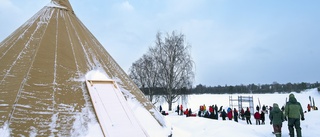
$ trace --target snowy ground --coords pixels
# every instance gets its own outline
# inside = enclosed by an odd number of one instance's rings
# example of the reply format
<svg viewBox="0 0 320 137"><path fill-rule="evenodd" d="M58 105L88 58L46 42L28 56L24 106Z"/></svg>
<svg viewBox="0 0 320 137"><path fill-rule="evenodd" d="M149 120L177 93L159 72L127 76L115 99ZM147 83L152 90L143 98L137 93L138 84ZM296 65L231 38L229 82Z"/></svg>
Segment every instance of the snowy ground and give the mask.
<svg viewBox="0 0 320 137"><path fill-rule="evenodd" d="M173 112L169 112L169 115L165 117L167 121L171 123L173 128L172 132L174 137L199 137L197 136L206 137L217 136L240 137L273 137L272 131L273 131L270 121L266 113L266 125L255 125L255 120L252 116L251 120L253 125L247 125L245 121L239 120L239 123L234 122L229 120L223 121L220 117L219 120L215 120L199 117L191 117L179 116ZM197 111L200 105L206 104L207 105L217 104L219 106L223 105L226 109L229 105L229 94L221 95L216 95L208 94L206 95L193 95L189 96L188 103L185 103L185 108L190 108L195 111ZM320 132L317 132L318 128L317 127L320 123L320 111L313 111L305 113L305 119L307 120L301 122L302 132L303 137L313 137L320 136ZM255 107L258 103L258 98L260 99L261 105L265 104L266 105L272 106L273 103L278 103L280 107L285 103L286 98L288 98L289 94L252 94L249 96L253 96ZM309 101L309 96L314 97L316 105L320 103L319 100L320 93L316 89L312 89L304 92L298 93L294 93L296 98L301 104L305 112ZM287 124L287 121L284 121L282 129L282 136L289 136ZM248 96L248 94L244 95L242 94L233 95L233 98L235 98L239 95ZM163 105L163 109L167 110L166 105ZM177 104L172 105L176 106Z"/></svg>
<svg viewBox="0 0 320 137"><path fill-rule="evenodd" d="M141 125L150 137L165 137L171 132L166 129L172 129L171 134L175 137L210 137L214 136L225 137L273 137L272 131L273 131L270 121L267 114L265 115L266 119L265 125L255 125L255 121L253 117L251 119L253 125L247 125L246 122L241 120L237 123L230 120L222 121L220 117L219 120L216 120L199 117L191 117L179 116L174 111L170 112L168 116L164 116L165 123L167 123L167 128L160 127L159 125L146 109L144 109L140 104L133 100L128 100L128 103L134 114L139 121ZM217 104L219 108L222 105L225 109L229 107L229 97L232 96L234 100L239 96L252 96L254 101L254 106L258 105L258 99L260 100L261 104L270 106L274 103L278 103L280 107L285 104L286 98L288 98L289 94L236 94L230 95L228 94L221 95L209 94L202 95L190 95L185 103L179 102L179 104L183 103L184 109L191 108L195 112L197 111L200 105L206 104L206 106ZM317 132L317 125L320 125L320 111L313 111L305 113L305 119L307 120L301 122L302 132L303 137L320 137L320 132ZM314 97L316 106L319 102L320 93L315 89L314 89L299 93L294 93L296 98L301 104L305 112L309 101L309 96ZM80 132L79 136L86 137L103 137L101 129L99 125L96 121L92 120L89 127L89 131ZM285 121L282 128L282 137L289 137L288 131L287 122ZM9 136L8 125L4 125L4 128L0 128L0 136ZM162 103L163 110L168 110L166 103ZM177 107L178 103L172 105ZM30 134L30 136L35 136L37 135ZM128 133L127 136L131 136ZM156 105L158 108L159 104Z"/></svg>

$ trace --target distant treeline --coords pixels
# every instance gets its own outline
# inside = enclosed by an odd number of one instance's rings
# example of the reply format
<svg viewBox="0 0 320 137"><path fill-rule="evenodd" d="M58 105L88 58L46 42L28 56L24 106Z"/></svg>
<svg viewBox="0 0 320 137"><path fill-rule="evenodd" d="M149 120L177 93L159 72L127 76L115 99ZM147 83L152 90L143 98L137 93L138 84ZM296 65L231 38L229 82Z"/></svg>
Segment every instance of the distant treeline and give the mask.
<svg viewBox="0 0 320 137"><path fill-rule="evenodd" d="M298 93L307 89L318 88L318 91L320 91L320 85L318 82L314 83L308 83L304 82L298 83L294 83L280 84L276 82L275 82L271 84L261 84L255 85L257 84L241 85L232 86L230 85L220 86L215 86L213 87L200 84L195 87L191 89L181 89L181 94L232 94L241 93L248 94L252 93L253 94L258 93L256 94L267 93L275 93L275 92L279 93L283 93L298 92ZM164 93L162 88L153 88L149 90L154 90L155 95L163 95ZM149 89L141 89L147 96L148 94L147 90L148 91Z"/></svg>
<svg viewBox="0 0 320 137"><path fill-rule="evenodd" d="M241 93L268 93L273 93L277 92L279 93L300 92L307 89L317 88L320 87L320 85L318 82L314 83L304 83L306 82L298 83L294 83L280 84L276 82L275 82L271 84L257 84L259 85L253 84L245 85L227 86L229 85L221 86L217 86L213 87L209 86L209 87L200 84L198 85L189 92L192 94L206 94L204 93L211 94L222 94L226 93L230 94Z"/></svg>

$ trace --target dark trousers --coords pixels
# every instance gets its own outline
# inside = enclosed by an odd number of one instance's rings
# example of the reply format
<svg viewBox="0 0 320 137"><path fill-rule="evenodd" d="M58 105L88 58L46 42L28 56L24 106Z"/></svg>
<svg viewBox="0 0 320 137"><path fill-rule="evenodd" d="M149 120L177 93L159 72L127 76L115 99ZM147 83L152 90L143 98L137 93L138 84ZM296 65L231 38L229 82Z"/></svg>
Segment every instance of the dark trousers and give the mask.
<svg viewBox="0 0 320 137"><path fill-rule="evenodd" d="M236 115L234 118L235 123L236 122L238 122L238 117Z"/></svg>
<svg viewBox="0 0 320 137"><path fill-rule="evenodd" d="M296 129L297 137L301 137L302 136L301 134L300 119L292 118L288 118L288 126L290 137L294 137L294 128Z"/></svg>
<svg viewBox="0 0 320 137"><path fill-rule="evenodd" d="M282 125L273 125L274 133L276 136L277 137L281 137L281 131Z"/></svg>
<svg viewBox="0 0 320 137"><path fill-rule="evenodd" d="M260 119L256 119L256 125L260 125Z"/></svg>
<svg viewBox="0 0 320 137"><path fill-rule="evenodd" d="M246 120L247 124L252 124L251 121L250 117L246 117Z"/></svg>

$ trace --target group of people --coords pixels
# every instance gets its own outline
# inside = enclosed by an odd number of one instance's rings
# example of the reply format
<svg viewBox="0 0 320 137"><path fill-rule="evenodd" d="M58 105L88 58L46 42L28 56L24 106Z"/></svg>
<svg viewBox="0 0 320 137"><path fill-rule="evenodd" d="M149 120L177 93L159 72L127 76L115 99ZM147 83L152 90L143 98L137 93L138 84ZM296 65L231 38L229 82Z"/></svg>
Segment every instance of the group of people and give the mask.
<svg viewBox="0 0 320 137"><path fill-rule="evenodd" d="M187 117L191 116L195 116L195 114L193 114L191 108L188 109L187 107L186 110L183 110L183 105L181 104L182 105L177 105L177 107L176 111L178 115L186 115Z"/></svg>
<svg viewBox="0 0 320 137"><path fill-rule="evenodd" d="M274 132L273 132L276 136L277 137L281 137L281 133L282 123L284 120L288 120L288 125L289 133L290 137L294 137L294 133L295 135L294 128L296 131L297 137L301 137L302 136L300 124L300 118L302 121L305 120L304 115L304 113L300 103L297 101L293 93L289 95L289 100L286 104L284 108L284 115L283 113L280 109L277 103L275 103L274 102L272 111L270 111L270 115L269 116L270 120L270 124L273 125Z"/></svg>
<svg viewBox="0 0 320 137"><path fill-rule="evenodd" d="M315 106L311 106L309 103L307 106L308 113L309 112L312 110L310 109L317 110L319 109Z"/></svg>
<svg viewBox="0 0 320 137"><path fill-rule="evenodd" d="M297 134L297 137L301 137L302 136L300 124L300 120L305 120L303 110L300 103L295 98L294 94L289 94L289 101L280 109L278 104L276 103L269 107L269 115L270 123L273 127L273 132L276 137L281 137L282 124L285 120L288 121L288 125L289 133L290 137L294 137L295 133ZM247 124L252 124L251 119L251 113L249 107L246 108L246 111L242 108L240 112L240 117L236 108L232 109L228 108L226 112L222 105L218 111L217 105L213 105L208 107L208 109L206 105L202 105L199 107L198 116L201 117L210 118L218 120L219 114L223 121L227 118L230 120L234 119L235 122L238 122L238 117L246 121ZM265 124L265 114L268 113L268 108L263 105L261 112L259 106L256 107L256 112L254 113L254 117L256 121L256 125ZM184 115L188 116L192 115L191 108L183 111L183 105L177 105L177 111L178 115ZM309 106L308 107L308 111L310 111Z"/></svg>
<svg viewBox="0 0 320 137"><path fill-rule="evenodd" d="M226 120L226 117L230 120L234 119L235 122L239 122L238 121L239 114L237 109L235 107L233 110L229 107L227 110L227 112L225 112L225 109L223 109L220 115L222 118L222 120Z"/></svg>
<svg viewBox="0 0 320 137"><path fill-rule="evenodd" d="M247 119L246 120L247 124L252 124L251 119L251 113L249 108L247 108L245 112L243 108L242 108L240 112L240 116L238 110L235 108L233 109L229 107L226 112L225 108L224 110L222 105L219 109L219 111L217 105L213 105L208 107L204 104L199 107L198 116L201 117L209 118L218 120L219 117L221 117L223 121L224 120L228 119L229 120L233 120L236 122L238 122L238 118L240 118L243 120ZM254 115L256 119L256 121L260 126L260 121L261 119L263 125L265 122L265 114L264 116L265 111L261 111L261 115L260 113L257 113Z"/></svg>
<svg viewBox="0 0 320 137"><path fill-rule="evenodd" d="M217 105L214 105L208 106L208 109L207 106L205 104L200 106L199 107L198 116L201 117L209 118L218 120L218 115L219 111Z"/></svg>
<svg viewBox="0 0 320 137"><path fill-rule="evenodd" d="M264 107L264 104L260 113L260 108L258 105L256 108L256 112L254 113L254 117L256 121L256 125L260 125L260 124L264 125L265 123L265 114L267 111L265 105Z"/></svg>

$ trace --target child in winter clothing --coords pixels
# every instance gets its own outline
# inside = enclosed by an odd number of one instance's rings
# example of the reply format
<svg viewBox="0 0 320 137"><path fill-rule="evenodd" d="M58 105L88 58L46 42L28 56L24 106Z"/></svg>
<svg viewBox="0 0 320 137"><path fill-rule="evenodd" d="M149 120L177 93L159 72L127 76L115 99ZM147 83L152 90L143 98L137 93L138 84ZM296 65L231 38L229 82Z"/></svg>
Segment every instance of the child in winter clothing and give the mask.
<svg viewBox="0 0 320 137"><path fill-rule="evenodd" d="M310 112L311 108L310 104L308 104L307 107L308 112Z"/></svg>
<svg viewBox="0 0 320 137"><path fill-rule="evenodd" d="M284 120L284 116L277 103L274 103L273 106L272 112L271 110L269 117L270 119L270 124L273 124L274 133L276 136L277 137L281 137L281 133L282 123Z"/></svg>
<svg viewBox="0 0 320 137"><path fill-rule="evenodd" d="M256 125L260 125L260 120L261 116L259 112L257 111L254 115L255 120L256 118Z"/></svg>

